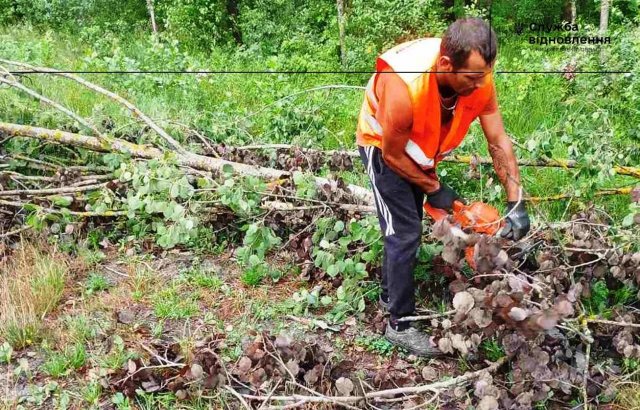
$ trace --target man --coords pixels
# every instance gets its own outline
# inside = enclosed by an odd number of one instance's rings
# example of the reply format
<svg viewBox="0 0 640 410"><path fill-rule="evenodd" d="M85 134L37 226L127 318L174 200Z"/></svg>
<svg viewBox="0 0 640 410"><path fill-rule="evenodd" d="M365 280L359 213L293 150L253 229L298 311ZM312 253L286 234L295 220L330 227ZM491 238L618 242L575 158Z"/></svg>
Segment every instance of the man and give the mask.
<svg viewBox="0 0 640 410"><path fill-rule="evenodd" d="M521 239L529 231L529 217L520 196L520 176L512 145L504 129L492 77L492 72L497 50L496 35L484 21L476 18L465 18L451 24L442 38L425 38L401 44L382 54L377 60L376 71L368 83L358 121L357 144L373 189L378 216L384 237L381 305L389 311L390 317L385 334L388 340L418 355L428 356L441 353L429 341L429 336L399 318L413 315L415 310L413 271L421 238L424 194L432 207L449 210L459 195L437 177L435 170L439 161L461 143L473 121L479 118L498 177L506 192L508 211L502 235L513 240Z"/></svg>

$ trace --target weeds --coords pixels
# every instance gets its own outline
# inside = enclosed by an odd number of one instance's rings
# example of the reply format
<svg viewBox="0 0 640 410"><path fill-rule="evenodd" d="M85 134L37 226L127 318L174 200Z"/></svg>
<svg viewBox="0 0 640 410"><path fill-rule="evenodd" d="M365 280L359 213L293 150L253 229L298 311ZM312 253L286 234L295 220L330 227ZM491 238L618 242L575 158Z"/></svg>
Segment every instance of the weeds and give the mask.
<svg viewBox="0 0 640 410"><path fill-rule="evenodd" d="M176 287L172 287L160 291L153 295L152 300L154 311L157 317L162 318L185 319L193 316L200 311L198 305L193 295L183 295Z"/></svg>
<svg viewBox="0 0 640 410"><path fill-rule="evenodd" d="M42 368L45 373L53 377L59 377L67 374L73 370L81 368L86 363L86 350L84 345L77 342L74 346L67 348L62 352L57 352L49 355L48 360L43 364Z"/></svg>
<svg viewBox="0 0 640 410"><path fill-rule="evenodd" d="M48 249L46 253L31 244L23 242L8 263L0 267L1 276L0 281L0 333L15 349L21 349L37 341L41 336L43 318L57 305L61 298L68 270L68 265L65 257L53 249Z"/></svg>
<svg viewBox="0 0 640 410"><path fill-rule="evenodd" d="M89 276L86 281L85 287L87 294L91 295L91 294L106 290L111 286L111 285L105 276L101 274L96 272L92 272Z"/></svg>

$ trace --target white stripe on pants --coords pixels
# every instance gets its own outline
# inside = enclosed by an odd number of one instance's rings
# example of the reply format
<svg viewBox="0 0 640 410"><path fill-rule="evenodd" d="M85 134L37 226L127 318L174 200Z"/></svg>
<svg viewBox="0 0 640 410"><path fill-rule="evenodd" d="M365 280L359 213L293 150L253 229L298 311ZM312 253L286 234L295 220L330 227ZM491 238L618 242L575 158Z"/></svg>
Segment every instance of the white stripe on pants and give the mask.
<svg viewBox="0 0 640 410"><path fill-rule="evenodd" d="M365 152L367 159L367 173L370 179L376 200L380 209L382 217L385 221L386 227L385 232L385 236L388 236L396 234L393 228L393 221L392 216L386 204L383 200L376 185L374 171L373 173L372 156L374 146L365 146Z"/></svg>

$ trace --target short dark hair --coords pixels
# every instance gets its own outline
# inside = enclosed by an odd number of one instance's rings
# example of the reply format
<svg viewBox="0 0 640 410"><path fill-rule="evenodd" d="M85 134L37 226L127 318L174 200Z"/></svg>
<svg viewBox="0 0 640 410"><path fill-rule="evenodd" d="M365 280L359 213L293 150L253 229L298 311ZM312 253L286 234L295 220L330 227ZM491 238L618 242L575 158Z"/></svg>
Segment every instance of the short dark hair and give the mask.
<svg viewBox="0 0 640 410"><path fill-rule="evenodd" d="M445 33L440 46L440 55L449 57L453 64L454 68L460 68L464 66L471 52L476 51L480 54L488 65L492 64L496 58L497 50L497 42L495 33L486 22L479 18L463 18L456 21L449 26Z"/></svg>

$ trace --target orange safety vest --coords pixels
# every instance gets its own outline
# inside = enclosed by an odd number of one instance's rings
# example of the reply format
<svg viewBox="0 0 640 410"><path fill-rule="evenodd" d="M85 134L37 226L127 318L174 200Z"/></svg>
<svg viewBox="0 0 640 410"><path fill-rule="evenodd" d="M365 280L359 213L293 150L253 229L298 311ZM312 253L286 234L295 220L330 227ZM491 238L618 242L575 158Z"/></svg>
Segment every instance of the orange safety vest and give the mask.
<svg viewBox="0 0 640 410"><path fill-rule="evenodd" d="M399 44L384 53L377 59L376 66L377 73L373 75L367 84L363 103L359 115L356 134L358 145L364 146L371 145L381 148L382 127L375 117L378 107L378 101L375 91L376 80L379 72L389 67L398 74L407 85L412 102L413 120L411 135L405 149L406 153L424 170L432 168L462 142L472 122L478 117L492 97L493 83L491 74L487 75L484 84L468 96L459 96L448 134L441 140L441 116L439 94L435 72L435 65L439 54L441 38L425 38Z"/></svg>

